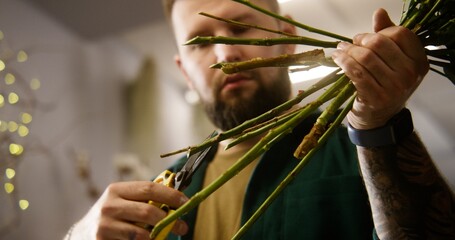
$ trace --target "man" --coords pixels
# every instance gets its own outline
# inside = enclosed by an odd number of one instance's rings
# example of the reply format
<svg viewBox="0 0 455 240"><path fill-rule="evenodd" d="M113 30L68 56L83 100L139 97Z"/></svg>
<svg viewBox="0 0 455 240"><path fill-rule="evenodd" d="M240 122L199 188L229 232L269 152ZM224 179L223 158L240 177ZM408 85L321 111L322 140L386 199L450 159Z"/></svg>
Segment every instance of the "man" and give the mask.
<svg viewBox="0 0 455 240"><path fill-rule="evenodd" d="M285 239L294 238L317 239L366 239L379 236L380 239L428 238L435 239L454 239L454 196L441 177L415 133L405 132L394 145L386 139L375 142L375 147L357 146L357 156L344 128L340 128L328 142L250 230L244 239ZM208 116L219 129L227 130L287 100L290 95L290 83L285 69L265 68L232 75L225 75L219 71L207 68L214 63L246 60L255 57L270 57L295 51L293 45L278 45L269 47L226 45L207 45L181 46L184 42L198 35L216 35L252 38L277 37L273 34L253 29L244 29L196 15L200 10L223 17L293 33L294 27L265 16L251 9L228 0L166 0L165 4L175 35L179 52L175 59L191 87L200 95ZM406 113L402 111L407 100L428 71L428 61L417 37L404 28L394 26L383 9L374 14L373 33L360 34L354 37L354 43L341 43L331 56L353 82L359 94L348 118L352 131L352 138L359 146L371 140L375 132L398 123ZM183 239L229 239L242 224L296 163L290 154L312 122L308 120L232 180L218 190L183 220L178 220L172 231L175 235L183 235ZM146 203L149 199L177 208L189 199L184 194L151 181L112 183L93 207L68 233L67 239L148 239L149 232L134 223L155 224L167 214L163 211ZM224 151L221 143L214 158L198 172L190 187L185 192L189 196L214 179L258 141L254 139L243 143L228 151ZM276 0L255 0L254 3L271 10L278 11ZM409 119L404 124L409 127Z"/></svg>

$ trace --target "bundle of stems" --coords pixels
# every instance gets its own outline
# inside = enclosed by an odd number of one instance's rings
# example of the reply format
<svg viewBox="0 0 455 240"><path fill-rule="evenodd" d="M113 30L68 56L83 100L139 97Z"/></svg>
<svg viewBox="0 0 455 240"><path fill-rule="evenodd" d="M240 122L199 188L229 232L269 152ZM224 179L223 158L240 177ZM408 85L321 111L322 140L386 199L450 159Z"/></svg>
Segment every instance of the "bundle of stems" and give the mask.
<svg viewBox="0 0 455 240"><path fill-rule="evenodd" d="M234 128L216 135L199 144L162 155L164 157L184 152L191 154L227 139L233 139L227 149L249 138L260 135L264 135L259 142L255 145L221 176L206 187L194 195L189 201L174 212L163 219L155 226L150 234L152 240L166 226L195 207L254 160L269 149L275 143L291 132L299 124L311 114L319 110L320 106L325 103L329 103L317 119L312 129L304 138L298 148L294 151L294 156L300 161L296 166L241 228L232 239L238 239L246 232L284 188L291 182L317 150L321 148L333 132L340 124L352 107L356 93L355 88L346 75L340 73L342 69L338 68L307 89L299 93L296 97L257 117L249 120ZM454 10L455 0L407 0L405 4L400 25L412 30L421 39L430 62L430 69L446 77L455 84L455 14ZM300 44L325 48L335 48L339 41L353 41L349 38L305 25L262 8L246 0L233 0L277 19L294 25L305 30L336 39L332 42L288 34L274 30L221 18L205 13L201 15L243 27L255 28L280 34L283 36L273 39L244 39L215 36L209 37L196 37L185 44L243 44L268 46L276 44ZM262 67L277 67L304 66L303 71L319 66L336 66L330 57L326 57L323 50L317 49L311 51L289 55L283 55L268 59L256 58L242 62L218 63L210 67L219 68L227 74ZM317 99L303 106L299 105L303 99L323 88L327 88Z"/></svg>

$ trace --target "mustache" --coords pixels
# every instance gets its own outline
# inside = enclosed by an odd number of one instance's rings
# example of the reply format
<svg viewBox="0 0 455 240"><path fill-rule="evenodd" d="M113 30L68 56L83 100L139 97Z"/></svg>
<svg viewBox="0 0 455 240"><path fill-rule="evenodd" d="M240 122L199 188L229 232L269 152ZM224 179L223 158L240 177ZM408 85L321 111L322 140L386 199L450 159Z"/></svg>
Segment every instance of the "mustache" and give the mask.
<svg viewBox="0 0 455 240"><path fill-rule="evenodd" d="M213 93L215 97L219 95L222 90L224 86L231 82L234 82L243 79L255 80L256 82L259 78L260 80L260 75L258 71L254 70L246 70L248 71L243 71L238 73L232 74L226 74L222 72L220 72L220 74L216 76L214 83L214 89Z"/></svg>

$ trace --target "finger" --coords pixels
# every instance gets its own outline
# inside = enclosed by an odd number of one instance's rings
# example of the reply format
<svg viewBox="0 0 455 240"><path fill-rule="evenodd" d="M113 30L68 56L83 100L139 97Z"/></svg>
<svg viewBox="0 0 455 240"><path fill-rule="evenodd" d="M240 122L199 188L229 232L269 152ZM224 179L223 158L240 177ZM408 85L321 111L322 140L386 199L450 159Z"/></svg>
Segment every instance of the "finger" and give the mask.
<svg viewBox="0 0 455 240"><path fill-rule="evenodd" d="M385 36L381 34L372 34L367 33L363 34L359 34L354 37L354 44L359 46L370 50L376 54L389 68L395 70L402 69L402 65L405 63L411 63L412 59L402 51L402 49L392 39Z"/></svg>
<svg viewBox="0 0 455 240"><path fill-rule="evenodd" d="M179 219L178 219L175 224L172 230L173 233L180 236L184 235L188 233L189 229L188 225L183 221Z"/></svg>
<svg viewBox="0 0 455 240"><path fill-rule="evenodd" d="M352 44L346 43L342 43L338 45L338 49L344 51L348 55L353 58L353 62L362 66L381 87L386 89L394 86L393 81L389 81L389 77L396 75L389 65L387 65L381 57L372 50L368 48L360 47ZM353 81L359 81L362 79L353 75Z"/></svg>
<svg viewBox="0 0 455 240"><path fill-rule="evenodd" d="M384 9L378 9L373 16L373 25L374 31L383 35L389 38L397 44L404 54L405 54L411 59L423 59L418 63L420 64L419 69L421 70L421 74L425 74L428 70L427 56L426 55L423 46L421 42L415 34L410 30L404 27L394 25L387 13Z"/></svg>
<svg viewBox="0 0 455 240"><path fill-rule="evenodd" d="M111 218L131 222L136 222L149 223L153 225L160 220L166 216L166 212L155 206L142 202L131 201L122 199L117 199L105 203L101 208L102 215L107 216Z"/></svg>
<svg viewBox="0 0 455 240"><path fill-rule="evenodd" d="M117 221L100 221L97 233L96 234L96 239L120 239L149 240L149 232L145 229L130 223L123 222Z"/></svg>
<svg viewBox="0 0 455 240"><path fill-rule="evenodd" d="M396 54L398 53L402 54L406 56L410 59L421 59L425 60L426 56L422 45L416 35L407 29L402 27L397 26L395 27L390 27L382 30L377 33L379 34L360 34L356 35L353 39L353 43L357 45L373 49L383 50L383 48L387 48L390 51L397 51Z"/></svg>
<svg viewBox="0 0 455 240"><path fill-rule="evenodd" d="M167 215L167 212L153 205L142 202L131 201L120 199L122 200L117 199L106 203L102 206L101 210L103 216L107 216L107 219L116 219L120 220L124 222L141 223L147 224L151 226L155 225ZM185 234L189 230L185 222L178 219L172 231L177 235L181 235Z"/></svg>
<svg viewBox="0 0 455 240"><path fill-rule="evenodd" d="M346 75L350 78L357 90L360 95L358 99L362 99L363 103L368 105L372 104L370 99L374 100L379 98L378 93L382 91L382 88L379 83L375 80L367 69L360 64L351 56L345 51L346 45L340 44L340 50L337 50L332 53L332 57L336 64L341 67ZM368 96L368 98L365 97Z"/></svg>
<svg viewBox="0 0 455 240"><path fill-rule="evenodd" d="M391 71L389 71L385 68L373 70L367 67L373 74L380 84L384 86L404 89L408 89L414 85L416 81L423 78L427 71L427 62L426 57L419 54L411 53L409 57L397 43L390 38L382 34L360 34L355 37L355 43L364 48L368 49L373 52L379 57L378 61L382 61ZM362 65L375 65L366 61L358 56L354 56ZM391 78L395 81L390 81ZM388 29L383 31L390 31ZM381 65L379 62L377 66Z"/></svg>
<svg viewBox="0 0 455 240"><path fill-rule="evenodd" d="M376 10L373 15L373 26L374 32L378 32L388 27L395 26L395 25L390 18L388 14L384 9L380 8Z"/></svg>
<svg viewBox="0 0 455 240"><path fill-rule="evenodd" d="M176 190L157 183L146 181L142 181L138 182L124 182L113 184L108 187L109 191L114 193L118 193L119 197L129 200L145 202L152 201L166 204L173 208L177 208L184 204L189 199L181 192Z"/></svg>

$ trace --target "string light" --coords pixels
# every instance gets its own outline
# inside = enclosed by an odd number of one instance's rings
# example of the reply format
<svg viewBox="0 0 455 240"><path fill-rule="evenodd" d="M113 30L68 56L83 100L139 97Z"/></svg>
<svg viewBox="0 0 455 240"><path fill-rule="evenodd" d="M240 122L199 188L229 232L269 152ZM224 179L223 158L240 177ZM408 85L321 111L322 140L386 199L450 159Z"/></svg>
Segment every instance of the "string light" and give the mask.
<svg viewBox="0 0 455 240"><path fill-rule="evenodd" d="M10 179L14 178L14 177L16 174L15 170L11 168L7 168L5 171L5 174L8 179Z"/></svg>
<svg viewBox="0 0 455 240"><path fill-rule="evenodd" d="M31 89L34 90L38 90L40 88L41 84L39 79L35 78L31 80L30 85Z"/></svg>
<svg viewBox="0 0 455 240"><path fill-rule="evenodd" d="M24 137L28 135L29 134L29 130L26 126L22 125L20 125L17 132L19 133L17 134L21 137Z"/></svg>
<svg viewBox="0 0 455 240"><path fill-rule="evenodd" d="M21 119L22 123L27 124L29 124L32 120L32 115L28 113L24 112L22 113L21 114Z"/></svg>
<svg viewBox="0 0 455 240"><path fill-rule="evenodd" d="M7 44L3 41L5 37L4 33L0 30L0 89L4 90L0 94L0 124L0 133L7 136L5 141L0 142L0 149L5 151L0 151L0 179L3 179L2 184L6 193L11 195L10 198L15 200L18 192L15 185L11 182L17 175L16 171L18 162L24 153L24 138L30 134L30 124L33 118L31 113L34 108L32 104L26 102L30 100L28 96L28 91L24 92L24 88L28 88L32 90L36 90L40 88L41 84L37 78L34 78L29 81L22 76L20 71L14 71L13 67L16 64L8 64L7 59L1 57L2 56L15 56L17 63L23 63L29 60L29 56L27 52L23 50L18 51L14 51L8 48ZM30 205L29 201L25 199L20 199L15 206L22 210L27 210ZM20 101L25 104L16 104ZM22 96L25 96L22 101ZM3 119L7 117L10 119Z"/></svg>
<svg viewBox="0 0 455 240"><path fill-rule="evenodd" d="M14 190L15 188L13 184L11 183L5 183L4 186L6 193L11 194Z"/></svg>
<svg viewBox="0 0 455 240"><path fill-rule="evenodd" d="M17 61L20 62L24 62L28 60L28 56L26 52L22 50L18 52L17 57Z"/></svg>
<svg viewBox="0 0 455 240"><path fill-rule="evenodd" d="M10 94L9 92L8 98L8 102L13 105L14 104L16 104L19 100L19 95L17 93L13 92L11 92Z"/></svg>
<svg viewBox="0 0 455 240"><path fill-rule="evenodd" d="M8 124L8 128L9 132L13 132L17 131L18 127L18 124L17 123L13 121L9 121Z"/></svg>
<svg viewBox="0 0 455 240"><path fill-rule="evenodd" d="M29 206L29 201L24 199L23 199L19 201L19 206L22 210L26 210Z"/></svg>
<svg viewBox="0 0 455 240"><path fill-rule="evenodd" d="M16 156L18 156L22 154L24 150L23 146L19 144L11 143L9 146L9 148L11 155Z"/></svg>
<svg viewBox="0 0 455 240"><path fill-rule="evenodd" d="M9 85L11 85L15 83L15 76L13 74L9 73L6 74L4 79L6 84Z"/></svg>

